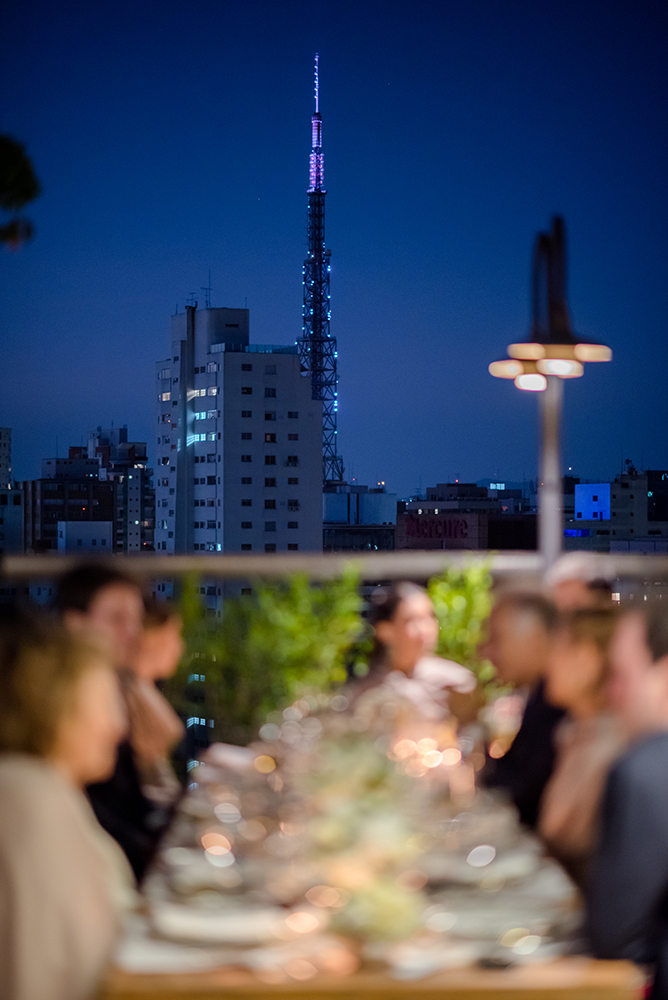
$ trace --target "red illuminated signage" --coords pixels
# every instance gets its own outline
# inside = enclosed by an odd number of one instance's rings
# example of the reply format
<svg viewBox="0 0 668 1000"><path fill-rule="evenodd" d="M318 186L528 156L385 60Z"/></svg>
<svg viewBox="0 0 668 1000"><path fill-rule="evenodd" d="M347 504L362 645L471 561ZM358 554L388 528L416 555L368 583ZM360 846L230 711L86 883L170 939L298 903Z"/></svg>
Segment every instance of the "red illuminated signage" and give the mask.
<svg viewBox="0 0 668 1000"><path fill-rule="evenodd" d="M468 537L468 526L466 520L436 517L430 518L423 518L408 514L406 520L406 535L411 537L453 539L463 539Z"/></svg>

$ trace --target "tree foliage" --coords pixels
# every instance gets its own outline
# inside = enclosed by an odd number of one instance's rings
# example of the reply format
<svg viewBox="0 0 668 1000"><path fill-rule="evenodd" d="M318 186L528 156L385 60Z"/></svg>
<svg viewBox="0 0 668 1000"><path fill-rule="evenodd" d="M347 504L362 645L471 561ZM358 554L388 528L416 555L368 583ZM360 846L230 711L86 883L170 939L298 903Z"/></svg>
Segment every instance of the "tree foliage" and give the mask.
<svg viewBox="0 0 668 1000"><path fill-rule="evenodd" d="M206 712L216 722L210 737L243 745L254 738L267 713L294 700L310 689L323 691L346 680L346 655L359 633L362 624L360 614L359 580L356 571L349 570L340 578L313 586L305 575L296 574L279 583L256 582L250 594L225 599L222 619L206 617L200 602L198 580L191 578L186 581L181 601L187 653L167 693L185 714L191 714L190 700L197 691L197 685L187 685L187 677L193 673L207 677L204 685ZM196 703L192 703L192 715L196 709Z"/></svg>
<svg viewBox="0 0 668 1000"><path fill-rule="evenodd" d="M7 212L17 212L40 195L41 188L30 160L26 153L24 145L9 135L0 135L0 208ZM23 217L16 216L0 226L0 241L15 247L33 237L33 224Z"/></svg>

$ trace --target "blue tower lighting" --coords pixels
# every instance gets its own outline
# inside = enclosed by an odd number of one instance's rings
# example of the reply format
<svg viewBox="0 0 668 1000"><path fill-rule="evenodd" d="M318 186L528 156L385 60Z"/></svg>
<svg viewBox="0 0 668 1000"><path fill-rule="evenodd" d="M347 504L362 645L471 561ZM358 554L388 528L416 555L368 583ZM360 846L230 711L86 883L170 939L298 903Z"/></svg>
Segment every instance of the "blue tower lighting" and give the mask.
<svg viewBox="0 0 668 1000"><path fill-rule="evenodd" d="M311 377L312 398L323 402L323 483L342 482L344 473L343 458L337 454L337 388L338 384L336 339L330 334L330 263L331 251L325 248L325 216L324 155L322 151L322 118L319 112L319 92L318 53L315 57L315 113L311 118L312 147L309 160L309 178L307 236L308 250L303 269L303 319L302 334L298 341L302 373Z"/></svg>

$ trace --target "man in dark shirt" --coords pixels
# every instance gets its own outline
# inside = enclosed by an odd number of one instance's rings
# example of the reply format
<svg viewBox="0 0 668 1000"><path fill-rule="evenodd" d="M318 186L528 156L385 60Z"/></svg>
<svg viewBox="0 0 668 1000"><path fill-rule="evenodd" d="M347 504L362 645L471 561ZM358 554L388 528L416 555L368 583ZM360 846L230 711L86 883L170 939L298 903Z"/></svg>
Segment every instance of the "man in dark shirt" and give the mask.
<svg viewBox="0 0 668 1000"><path fill-rule="evenodd" d="M492 662L501 681L528 692L522 724L510 748L501 758L488 761L482 778L488 787L504 789L517 807L522 822L533 828L537 821L541 796L553 770L555 757L553 737L555 728L564 715L564 711L547 704L544 695L544 678L557 619L557 610L550 600L537 593L525 592L509 592L498 597L490 615L487 639L480 649L481 655Z"/></svg>
<svg viewBox="0 0 668 1000"><path fill-rule="evenodd" d="M655 978L651 996L656 1000L668 997L668 608L657 602L626 613L618 625L611 647L610 700L631 742L630 748L615 764L609 776L603 808L601 843L594 864L592 882L588 896L588 920L590 937L595 954L603 958L625 958L655 966Z"/></svg>

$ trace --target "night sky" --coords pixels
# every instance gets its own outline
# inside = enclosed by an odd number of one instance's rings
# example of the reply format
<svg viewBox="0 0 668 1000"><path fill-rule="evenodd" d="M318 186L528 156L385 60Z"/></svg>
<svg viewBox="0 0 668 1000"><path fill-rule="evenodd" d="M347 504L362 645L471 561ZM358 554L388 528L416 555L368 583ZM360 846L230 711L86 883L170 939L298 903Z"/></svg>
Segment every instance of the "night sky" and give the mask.
<svg viewBox="0 0 668 1000"><path fill-rule="evenodd" d="M530 260L535 236L557 212L565 215L569 257L569 302L576 331L613 347L613 363L586 366L585 376L565 385L564 467L587 479L609 479L628 457L644 467L668 468L666 381L668 90L668 8L662 0L366 0L321 2L249 0L21 1L3 12L0 128L25 142L44 191L26 211L36 225L36 239L18 252L0 251L1 311L0 425L13 427L14 476L37 478L41 459L83 442L90 427L127 423L130 437L156 444L154 361L169 355L169 317L194 292L202 306L210 269L213 306L250 307L251 339L259 343L292 343L300 333L314 52L319 51L327 197L327 245L332 251L332 327L339 349L339 444L348 476L374 485L380 479L401 496L448 478L517 480L537 475L538 397L488 375L487 365L528 332Z"/></svg>

